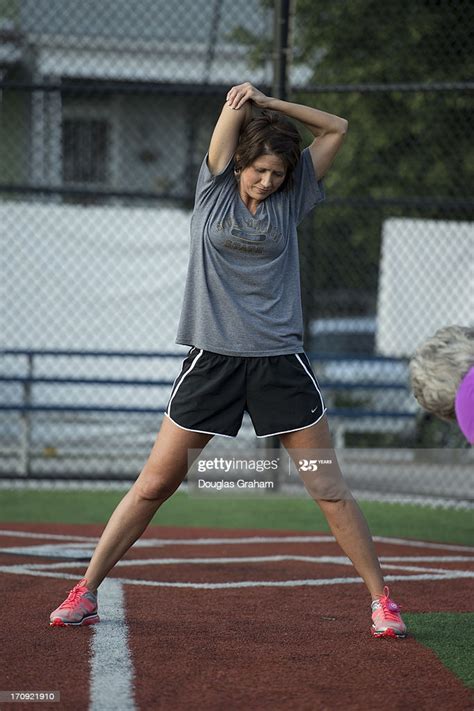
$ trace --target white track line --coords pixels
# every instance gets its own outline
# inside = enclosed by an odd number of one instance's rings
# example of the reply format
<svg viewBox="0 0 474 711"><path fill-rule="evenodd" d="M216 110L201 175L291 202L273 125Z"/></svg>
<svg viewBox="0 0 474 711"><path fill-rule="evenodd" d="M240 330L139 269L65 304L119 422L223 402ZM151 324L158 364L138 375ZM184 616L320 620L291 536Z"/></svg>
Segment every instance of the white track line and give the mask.
<svg viewBox="0 0 474 711"><path fill-rule="evenodd" d="M0 536L11 537L45 539L68 541L97 542L99 538L61 534L51 534L39 532L33 532L9 530L0 530Z"/></svg>
<svg viewBox="0 0 474 711"><path fill-rule="evenodd" d="M0 566L0 572L21 575L29 575L41 577L45 577L58 579L73 580L78 582L78 576L73 574L54 572L45 572L38 570L30 570L29 567L20 565L13 565L9 566Z"/></svg>
<svg viewBox="0 0 474 711"><path fill-rule="evenodd" d="M134 585L144 585L154 587L168 587L202 589L232 589L256 587L287 587L310 586L322 586L326 585L363 583L362 578L356 577L346 578L316 579L311 579L276 581L239 581L224 583L190 583L155 581L148 581L116 578L124 583ZM474 572L453 571L448 574L437 575L431 574L409 575L388 575L383 577L387 581L405 581L438 580L464 578L474 578Z"/></svg>
<svg viewBox="0 0 474 711"><path fill-rule="evenodd" d="M214 564L223 565L247 563L257 563L291 561L306 562L312 564L320 563L352 566L350 559L344 556L309 556L287 555L276 555L272 556L255 556L204 558L169 558L137 559L122 560L115 564L115 567L124 567L172 565L199 565ZM382 557L378 557L384 568L395 568L407 570L415 570L426 571L435 570L440 573L447 569L420 567L415 568L406 566L406 563L419 562L433 562L437 563L458 562L474 562L474 556L442 556L398 557ZM68 562L62 561L53 563L29 563L24 566L31 570L47 570L83 568L85 563L81 561Z"/></svg>
<svg viewBox="0 0 474 711"><path fill-rule="evenodd" d="M308 543L335 542L335 538L329 535L311 536L292 536L258 537L226 538L163 539L141 539L134 546L147 548L148 547L172 545L208 545L235 544ZM373 536L373 541L396 545L403 545L409 547L425 547L434 549L449 550L470 551L474 552L474 547L459 545L437 543L406 539Z"/></svg>
<svg viewBox="0 0 474 711"><path fill-rule="evenodd" d="M331 585L357 583L363 583L362 579L358 577L348 577L346 578L314 579L303 579L279 581L235 581L223 583L200 583L165 581L152 581L140 579L116 578L108 578L126 585L135 585L153 587L186 588L195 589L232 589L254 587L290 587ZM431 573L426 573L414 575L387 575L383 577L388 581L396 581L445 580L465 578L474 578L474 571L445 570L439 574ZM57 571L33 570L25 566L14 565L12 566L0 566L0 572L19 575L26 575L58 579L77 580L78 576Z"/></svg>
<svg viewBox="0 0 474 711"><path fill-rule="evenodd" d="M329 535L309 536L290 536L260 537L222 538L166 539L141 539L134 546L142 548L171 545L187 545L191 546L200 545L243 544L299 543L308 543L335 542L335 538ZM443 550L474 551L474 547L439 543L428 542L406 539L373 536L374 542L379 542L396 545L402 545L410 547L424 547Z"/></svg>
<svg viewBox="0 0 474 711"><path fill-rule="evenodd" d="M137 559L122 560L115 564L115 567L143 566L156 565L195 565L218 564L222 565L246 563L256 563L290 561L298 561L312 563L331 563L352 566L350 559L343 556L320 556L275 555L271 556L265 556L221 557L213 558L209 557L203 558L169 558ZM28 569L38 569L51 570L55 569L80 567L85 564L78 561L73 562L66 562L31 564L27 564Z"/></svg>
<svg viewBox="0 0 474 711"><path fill-rule="evenodd" d="M421 572L437 574L443 575L453 569L436 568L432 568L424 566L418 566L398 564L389 564L385 563L381 566L383 570L390 569L417 572ZM473 573L474 576L474 570Z"/></svg>
<svg viewBox="0 0 474 711"><path fill-rule="evenodd" d="M380 561L425 562L460 562L469 561L474 562L474 556L469 556L379 556Z"/></svg>
<svg viewBox="0 0 474 711"><path fill-rule="evenodd" d="M75 543L68 543L66 544L43 544L28 546L12 546L0 548L0 553L23 556L57 558L72 558L80 560L91 559L95 547L91 545L86 549L84 543L79 544Z"/></svg>
<svg viewBox="0 0 474 711"><path fill-rule="evenodd" d="M89 711L114 711L118 709L126 711L132 711L136 709L133 690L133 669L128 642L128 630L126 621L123 586L120 582L114 579L106 579L101 586L101 594L99 612L104 617L99 624L93 626L93 631L91 657L91 678Z"/></svg>
<svg viewBox="0 0 474 711"><path fill-rule="evenodd" d="M470 551L474 552L474 547L470 546L437 543L406 539L374 536L373 541L410 547L424 547L433 549L466 551Z"/></svg>
<svg viewBox="0 0 474 711"><path fill-rule="evenodd" d="M302 543L336 542L334 537L329 535L303 535L295 536L290 535L286 536L266 536L206 538L152 538L143 538L137 541L133 547L141 548L156 547L171 545L185 545L194 546L198 545L245 544ZM423 547L443 550L474 551L474 547L421 541L408 539L374 536L373 541L395 545L401 545L409 547ZM71 536L66 535L0 530L0 535L6 536L51 539L70 541L79 541L97 543L99 539L91 537Z"/></svg>
<svg viewBox="0 0 474 711"><path fill-rule="evenodd" d="M345 556L315 556L293 555L274 555L272 556L254 556L207 558L151 558L120 561L117 565L158 565L187 563L224 562L222 563L241 562L291 560L313 562L339 563L343 560L348 561ZM90 559L94 551L94 547L85 548L83 543L74 543L65 545L43 544L35 546L12 546L0 548L0 553L21 556L77 559L77 563L59 563L54 567L60 567L64 565L72 567L77 567L82 565L84 561ZM379 560L389 562L451 562L474 561L474 555L468 556L444 556L379 556ZM29 567L47 567L51 564L29 564Z"/></svg>
<svg viewBox="0 0 474 711"><path fill-rule="evenodd" d="M172 545L184 545L191 546L232 544L230 545L280 543L284 542L295 543L310 543L335 542L334 537L329 535L299 536L290 536L276 536L272 537L264 536L238 537L224 537L216 538L206 537L186 539L174 539L162 538L148 539L149 538L140 539L134 546L143 548L165 546Z"/></svg>

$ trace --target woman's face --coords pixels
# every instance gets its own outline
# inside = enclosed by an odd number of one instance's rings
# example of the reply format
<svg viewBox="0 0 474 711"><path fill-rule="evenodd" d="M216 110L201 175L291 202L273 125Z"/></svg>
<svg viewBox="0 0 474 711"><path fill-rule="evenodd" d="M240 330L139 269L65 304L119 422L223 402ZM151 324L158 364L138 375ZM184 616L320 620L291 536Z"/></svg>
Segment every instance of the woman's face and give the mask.
<svg viewBox="0 0 474 711"><path fill-rule="evenodd" d="M286 176L286 168L281 158L273 154L264 154L255 159L253 163L242 170L240 174L239 187L240 196L245 200L246 197L259 202L278 190L284 181Z"/></svg>

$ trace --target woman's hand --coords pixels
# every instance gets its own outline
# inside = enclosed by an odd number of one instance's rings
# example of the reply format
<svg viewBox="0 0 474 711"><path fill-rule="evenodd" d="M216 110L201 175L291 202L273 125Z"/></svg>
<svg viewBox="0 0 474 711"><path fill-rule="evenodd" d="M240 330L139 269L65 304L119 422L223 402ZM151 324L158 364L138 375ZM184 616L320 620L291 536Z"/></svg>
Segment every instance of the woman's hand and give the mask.
<svg viewBox="0 0 474 711"><path fill-rule="evenodd" d="M266 108L271 100L271 98L266 96L249 82L245 82L245 83L232 87L229 91L226 98L226 104L233 109L239 109L248 101L253 101L255 105L261 108Z"/></svg>

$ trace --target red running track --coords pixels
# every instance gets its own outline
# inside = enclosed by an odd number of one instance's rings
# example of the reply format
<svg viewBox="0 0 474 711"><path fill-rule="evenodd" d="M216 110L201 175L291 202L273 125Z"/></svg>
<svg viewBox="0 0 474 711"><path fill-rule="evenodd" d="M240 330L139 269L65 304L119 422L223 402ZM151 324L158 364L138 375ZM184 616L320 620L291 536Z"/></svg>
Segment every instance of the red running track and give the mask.
<svg viewBox="0 0 474 711"><path fill-rule="evenodd" d="M73 561L70 552L87 557L103 527L49 524L37 525L3 524L0 539L0 572L5 615L1 630L2 690L60 690L60 704L41 704L40 709L162 709L168 711L238 709L314 711L448 708L452 711L473 709L473 699L469 690L419 640L375 640L370 634L370 610L367 593L362 582L343 582L357 577L351 565L343 565L340 548L324 534L303 532L152 527L100 588L99 605L103 621L95 627L49 628L49 612L60 602L85 569L85 561ZM409 612L471 612L474 587L474 549L458 546L422 546L382 541L376 543L385 574L403 578L389 582L394 598ZM32 708L30 704L1 705L2 709ZM314 541L291 539L310 536L323 537ZM158 538L163 545L146 546ZM35 534L24 538L22 532Z"/></svg>

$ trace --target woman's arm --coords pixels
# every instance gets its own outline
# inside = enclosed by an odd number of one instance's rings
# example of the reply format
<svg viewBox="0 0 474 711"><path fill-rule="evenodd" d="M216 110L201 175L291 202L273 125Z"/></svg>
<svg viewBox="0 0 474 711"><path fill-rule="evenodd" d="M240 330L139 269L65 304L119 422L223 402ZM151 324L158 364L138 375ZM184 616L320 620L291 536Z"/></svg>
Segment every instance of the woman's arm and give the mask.
<svg viewBox="0 0 474 711"><path fill-rule="evenodd" d="M223 171L226 166L233 155L237 146L240 132L250 119L252 110L251 103L248 101L242 104L239 108L231 107L227 98L215 127L212 135L208 152L208 165L210 172L214 175L218 174Z"/></svg>
<svg viewBox="0 0 474 711"><path fill-rule="evenodd" d="M320 110L306 106L292 103L266 96L247 82L232 88L229 92L227 104L233 109L238 111L251 100L259 107L281 112L283 114L304 124L315 137L309 148L317 178L321 179L327 172L343 142L348 128L347 120Z"/></svg>

